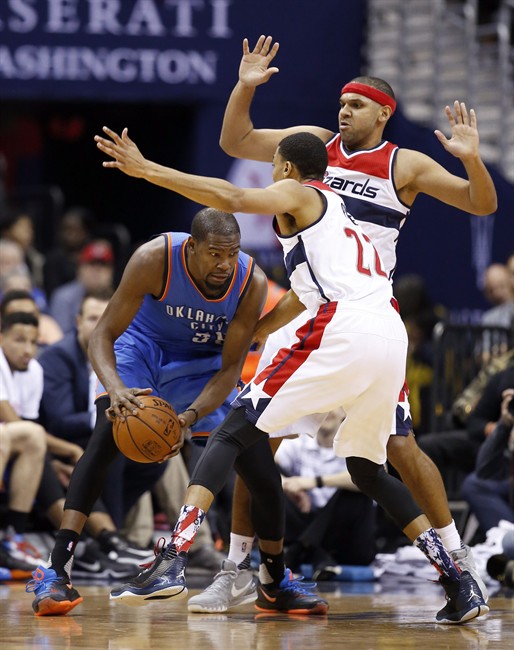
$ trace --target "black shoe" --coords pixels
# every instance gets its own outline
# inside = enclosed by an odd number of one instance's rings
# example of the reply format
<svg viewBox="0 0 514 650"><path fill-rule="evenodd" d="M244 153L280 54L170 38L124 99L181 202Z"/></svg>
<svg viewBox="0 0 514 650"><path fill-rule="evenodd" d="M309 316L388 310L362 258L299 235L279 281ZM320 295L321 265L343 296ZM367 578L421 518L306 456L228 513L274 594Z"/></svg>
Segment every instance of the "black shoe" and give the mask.
<svg viewBox="0 0 514 650"><path fill-rule="evenodd" d="M146 549L131 544L118 534L104 529L97 539L101 551L111 559L119 563L128 564L139 566L153 560L154 556L153 550Z"/></svg>
<svg viewBox="0 0 514 650"><path fill-rule="evenodd" d="M460 580L453 581L443 576L439 579L446 593L447 602L446 606L437 613L436 618L437 622L447 624L458 624L489 613L489 608L485 601L481 591L476 581L468 571L463 571L460 575Z"/></svg>
<svg viewBox="0 0 514 650"><path fill-rule="evenodd" d="M99 579L124 579L132 577L138 573L138 568L132 564L122 563L112 559L102 552L97 542L91 538L86 541L78 544L73 563L72 572L74 578L89 578L91 577Z"/></svg>
<svg viewBox="0 0 514 650"><path fill-rule="evenodd" d="M282 612L292 614L315 615L322 615L328 612L328 602L310 591L310 589L315 587L315 583L306 583L302 584L300 580L294 579L290 569L286 569L285 574L278 588L274 589L266 585L259 583L257 586L257 599L254 606L261 611L272 612Z"/></svg>

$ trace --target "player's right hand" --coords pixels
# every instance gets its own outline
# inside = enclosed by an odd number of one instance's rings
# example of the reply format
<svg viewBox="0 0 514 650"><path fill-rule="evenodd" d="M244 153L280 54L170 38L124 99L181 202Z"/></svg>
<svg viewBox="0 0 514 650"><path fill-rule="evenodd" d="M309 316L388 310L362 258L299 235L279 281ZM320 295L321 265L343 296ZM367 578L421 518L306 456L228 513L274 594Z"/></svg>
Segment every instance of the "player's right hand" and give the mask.
<svg viewBox="0 0 514 650"><path fill-rule="evenodd" d="M261 35L258 40L253 50L250 53L248 39L243 39L243 56L241 60L239 71L239 81L244 85L251 87L255 87L267 82L271 76L280 70L276 67L268 67L278 52L279 46L279 42L272 43L272 37Z"/></svg>
<svg viewBox="0 0 514 650"><path fill-rule="evenodd" d="M136 415L139 408L144 408L143 403L136 398L140 395L147 395L152 393L152 388L130 388L124 387L119 389L110 391L109 395L111 403L110 407L105 411L107 419L112 422L118 417L123 418L130 414Z"/></svg>

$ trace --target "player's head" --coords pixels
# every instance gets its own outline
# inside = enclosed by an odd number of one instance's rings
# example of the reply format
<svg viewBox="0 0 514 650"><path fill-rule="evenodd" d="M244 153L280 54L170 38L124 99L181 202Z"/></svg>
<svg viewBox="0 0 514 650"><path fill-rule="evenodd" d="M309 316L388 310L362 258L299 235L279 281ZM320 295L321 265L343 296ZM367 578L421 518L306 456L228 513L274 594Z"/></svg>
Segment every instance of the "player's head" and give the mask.
<svg viewBox="0 0 514 650"><path fill-rule="evenodd" d="M342 87L340 97L339 126L341 137L345 145L350 148L358 148L376 145L375 139L381 138L384 127L396 108L396 101L393 89L387 82L380 78L367 76L360 76L353 79Z"/></svg>
<svg viewBox="0 0 514 650"><path fill-rule="evenodd" d="M188 241L187 250L187 260L188 268L195 281L210 294L223 292L229 283L232 277L240 249L240 231L238 223L233 214L210 208L204 208L194 216L191 227L191 236Z"/></svg>
<svg viewBox="0 0 514 650"><path fill-rule="evenodd" d="M279 143L273 159L273 178L275 182L284 178L292 177L299 181L312 180L322 180L328 163L328 157L326 147L320 138L308 132L301 132L286 137Z"/></svg>
<svg viewBox="0 0 514 650"><path fill-rule="evenodd" d="M23 312L15 312L5 316L1 321L0 334L0 344L9 365L12 371L23 371L27 370L29 363L35 356L37 349L38 325L38 319L34 314Z"/></svg>

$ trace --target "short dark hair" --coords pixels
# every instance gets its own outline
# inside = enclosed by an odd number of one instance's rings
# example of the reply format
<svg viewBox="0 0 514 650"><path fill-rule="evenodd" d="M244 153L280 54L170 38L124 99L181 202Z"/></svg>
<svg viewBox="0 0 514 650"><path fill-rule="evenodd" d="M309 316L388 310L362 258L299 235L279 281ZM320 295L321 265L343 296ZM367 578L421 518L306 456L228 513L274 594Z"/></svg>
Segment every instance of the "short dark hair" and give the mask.
<svg viewBox="0 0 514 650"><path fill-rule="evenodd" d="M278 148L280 155L286 160L294 164L297 168L303 179L307 179L322 180L328 164L328 156L325 144L320 138L309 132L301 132L286 137L279 143Z"/></svg>
<svg viewBox="0 0 514 650"><path fill-rule="evenodd" d="M381 91L395 100L395 94L391 86L384 80L380 78L371 76L360 76L351 80L351 82L359 83L365 85L366 85Z"/></svg>
<svg viewBox="0 0 514 650"><path fill-rule="evenodd" d="M19 300L29 300L35 304L35 300L31 293L25 290L12 289L6 292L3 296L0 305L0 318L4 318L7 307L12 301Z"/></svg>
<svg viewBox="0 0 514 650"><path fill-rule="evenodd" d="M18 324L27 325L33 326L37 328L39 324L39 320L34 314L26 312L14 312L7 315L1 320L1 324L0 331L3 333L9 330L14 326Z"/></svg>
<svg viewBox="0 0 514 650"><path fill-rule="evenodd" d="M82 314L84 303L89 299L94 299L103 302L109 302L114 292L110 287L106 287L106 288L88 291L83 297L81 301L78 313L80 315Z"/></svg>
<svg viewBox="0 0 514 650"><path fill-rule="evenodd" d="M206 207L201 210L194 216L191 226L191 235L198 241L205 241L210 234L222 236L240 236L240 230L239 225L233 214L224 212L213 208Z"/></svg>

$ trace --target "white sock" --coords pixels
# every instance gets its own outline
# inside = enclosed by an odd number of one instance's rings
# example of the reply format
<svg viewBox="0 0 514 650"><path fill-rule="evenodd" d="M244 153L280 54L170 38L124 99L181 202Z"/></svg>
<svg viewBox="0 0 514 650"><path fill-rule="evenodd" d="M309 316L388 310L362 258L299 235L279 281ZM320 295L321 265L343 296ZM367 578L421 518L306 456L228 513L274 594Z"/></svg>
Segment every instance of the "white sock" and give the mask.
<svg viewBox="0 0 514 650"><path fill-rule="evenodd" d="M238 566L242 563L251 552L253 544L254 537L251 537L230 533L230 541L228 559L234 562Z"/></svg>
<svg viewBox="0 0 514 650"><path fill-rule="evenodd" d="M450 524L443 528L435 528L443 543L448 552L459 550L462 546L462 541L457 529L453 518Z"/></svg>

